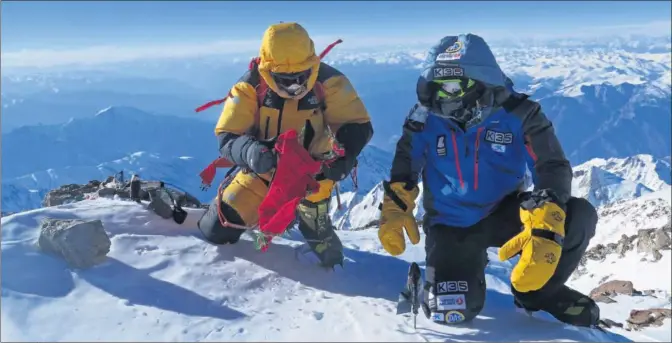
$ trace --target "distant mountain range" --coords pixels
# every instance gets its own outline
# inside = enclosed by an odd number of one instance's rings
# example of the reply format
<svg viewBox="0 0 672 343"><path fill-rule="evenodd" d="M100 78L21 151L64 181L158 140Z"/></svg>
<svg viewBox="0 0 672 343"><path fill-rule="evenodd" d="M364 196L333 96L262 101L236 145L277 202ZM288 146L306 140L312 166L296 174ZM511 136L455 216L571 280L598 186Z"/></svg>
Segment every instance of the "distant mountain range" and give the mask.
<svg viewBox="0 0 672 343"><path fill-rule="evenodd" d="M92 117L72 120L60 125L24 127L3 135L2 174L2 212L12 212L39 207L45 193L61 185L71 183L85 183L92 179L102 179L123 170L128 175L138 172L143 178L160 179L173 184L193 194L203 201L209 201L215 194L213 188L206 192L201 191L198 173L217 155L216 140L210 124L179 117L152 115L130 107L112 107L101 111ZM594 159L574 167L573 193L577 196L585 197L597 206L640 196L651 192L669 189L671 180L670 157L657 159L650 155L636 155L626 158ZM341 183L342 206L339 211L335 196L331 212L342 227L358 227L378 216L378 205L382 199L381 180L388 179L393 155L370 144L359 157L357 190L350 177ZM424 213L419 205L418 217Z"/></svg>

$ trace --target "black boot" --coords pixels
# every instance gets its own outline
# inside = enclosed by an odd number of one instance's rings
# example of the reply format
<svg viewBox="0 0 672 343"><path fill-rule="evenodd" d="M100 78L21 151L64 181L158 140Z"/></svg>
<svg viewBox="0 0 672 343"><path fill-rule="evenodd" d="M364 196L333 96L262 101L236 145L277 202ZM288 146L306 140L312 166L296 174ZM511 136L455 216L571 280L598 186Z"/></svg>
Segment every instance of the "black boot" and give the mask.
<svg viewBox="0 0 672 343"><path fill-rule="evenodd" d="M303 199L298 207L299 217L299 229L302 234L313 251L317 256L324 267L332 267L336 265L342 265L343 261L343 249L341 241L335 232L335 228L332 223L328 211L328 206L329 198L315 203Z"/></svg>
<svg viewBox="0 0 672 343"><path fill-rule="evenodd" d="M536 303L525 302L524 296L517 296L514 300L515 305L528 311L533 312L541 310L547 312L560 321L569 324L577 326L592 327L598 325L600 318L600 309L593 299L565 285L563 285L553 296L541 301L542 300L535 301Z"/></svg>

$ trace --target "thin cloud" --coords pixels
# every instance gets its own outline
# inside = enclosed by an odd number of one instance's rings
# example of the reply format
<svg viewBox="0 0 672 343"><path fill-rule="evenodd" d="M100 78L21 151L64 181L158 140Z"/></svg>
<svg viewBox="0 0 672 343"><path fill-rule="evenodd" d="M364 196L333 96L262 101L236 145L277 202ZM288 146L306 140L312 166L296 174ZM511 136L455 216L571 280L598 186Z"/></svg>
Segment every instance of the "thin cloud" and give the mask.
<svg viewBox="0 0 672 343"><path fill-rule="evenodd" d="M134 46L121 46L105 45L66 50L48 49L37 49L1 52L2 68L31 67L43 68L73 65L88 66L131 61L175 58L173 59L223 55L230 55L234 57L243 55L250 56L258 54L260 40L232 40L230 41L218 41L202 44L173 44ZM555 39L564 38L569 39L594 38L602 36L614 36L643 35L652 36L669 35L669 29L672 25L671 21L657 21L648 23L580 28L573 32L522 32L516 29L515 36L512 32L492 31L470 31L481 35L489 41L495 42L500 39L511 39L512 35L520 39ZM383 37L361 36L355 37L317 36L313 37L318 52L336 39L343 38L346 43L338 49L373 49L386 46L428 46L442 37L435 30L431 35L387 36ZM463 31L446 32L446 34L457 34Z"/></svg>

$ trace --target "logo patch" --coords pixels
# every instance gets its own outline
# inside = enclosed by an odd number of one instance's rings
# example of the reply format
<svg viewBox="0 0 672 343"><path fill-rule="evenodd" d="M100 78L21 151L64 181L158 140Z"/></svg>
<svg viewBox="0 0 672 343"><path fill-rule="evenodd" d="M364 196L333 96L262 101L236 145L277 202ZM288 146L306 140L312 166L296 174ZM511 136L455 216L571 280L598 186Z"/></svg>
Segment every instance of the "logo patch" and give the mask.
<svg viewBox="0 0 672 343"><path fill-rule="evenodd" d="M463 56L459 53L441 53L440 55L439 53L436 59L437 62L446 61L451 61L460 59Z"/></svg>
<svg viewBox="0 0 672 343"><path fill-rule="evenodd" d="M508 144L513 144L513 134L509 132L500 132L492 130L486 130L485 140L492 143L509 145Z"/></svg>
<svg viewBox="0 0 672 343"><path fill-rule="evenodd" d="M464 45L464 43L458 40L452 46L448 47L445 51L447 53L455 53L459 52L463 49Z"/></svg>
<svg viewBox="0 0 672 343"><path fill-rule="evenodd" d="M461 322L465 320L465 318L463 314L457 311L450 311L445 315L445 319L447 323L457 323Z"/></svg>
<svg viewBox="0 0 672 343"><path fill-rule="evenodd" d="M445 135L441 135L437 137L436 150L438 156L446 156L446 142L445 144L446 137Z"/></svg>
<svg viewBox="0 0 672 343"><path fill-rule="evenodd" d="M493 143L491 146L493 151L500 153L505 153L506 149L506 147L505 145Z"/></svg>
<svg viewBox="0 0 672 343"><path fill-rule="evenodd" d="M557 263L557 259L554 253L549 252L544 255L545 258L547 263L552 265L553 263L554 265L556 261Z"/></svg>
<svg viewBox="0 0 672 343"><path fill-rule="evenodd" d="M438 68L434 68L433 71L434 78L449 77L459 77L464 76L464 70L460 67L440 67Z"/></svg>
<svg viewBox="0 0 672 343"><path fill-rule="evenodd" d="M454 293L458 293L456 292L463 293L468 292L468 283L465 281L449 281L445 282L441 282L437 283L437 294Z"/></svg>
<svg viewBox="0 0 672 343"><path fill-rule="evenodd" d="M440 312L438 313L437 314L436 312L431 314L431 320L437 322L443 322L445 317L445 314Z"/></svg>
<svg viewBox="0 0 672 343"><path fill-rule="evenodd" d="M437 297L437 310L451 310L466 309L466 302L464 294L455 294L453 295L441 295Z"/></svg>

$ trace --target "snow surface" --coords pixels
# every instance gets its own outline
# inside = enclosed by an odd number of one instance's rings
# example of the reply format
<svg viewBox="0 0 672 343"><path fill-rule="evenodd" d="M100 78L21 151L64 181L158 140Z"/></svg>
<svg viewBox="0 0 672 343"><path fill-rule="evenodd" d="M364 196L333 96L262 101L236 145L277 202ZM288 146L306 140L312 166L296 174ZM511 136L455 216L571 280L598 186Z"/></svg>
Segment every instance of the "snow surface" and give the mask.
<svg viewBox="0 0 672 343"><path fill-rule="evenodd" d="M2 340L61 341L83 340L154 341L262 341L500 341L626 341L627 332L603 333L596 330L566 326L541 315L543 319L533 319L515 312L508 281L511 262L496 262L495 250L489 252L491 261L487 270L487 305L473 323L459 327L434 325L419 314L417 330L412 329L411 317L395 315L396 298L405 280L409 261L422 261L424 256L423 242L408 249L399 259L383 252L374 229L340 233L345 247L345 269L327 272L317 267L302 264L295 256L295 247L301 243L295 234L279 239L264 253L255 250L250 238L245 236L237 245L219 247L204 243L195 226L202 210L190 209L186 222L181 225L159 218L133 202L98 199L55 207L38 209L2 218ZM70 270L62 260L37 251L35 244L40 220L47 217L60 218L101 219L113 243L106 262L89 270Z"/></svg>
<svg viewBox="0 0 672 343"><path fill-rule="evenodd" d="M595 235L591 240L590 247L600 244L616 243L623 234L630 236L637 234L640 229L660 228L670 221L671 217L670 202L670 193L666 191L660 191L648 194L639 198L626 201L621 201L598 208L598 228Z"/></svg>
<svg viewBox="0 0 672 343"><path fill-rule="evenodd" d="M652 296L627 296L621 295L612 298L617 302L611 304L599 303L603 317L622 323L628 318L631 309L671 308L672 282L672 259L670 250L661 250L662 258L654 263L652 256L638 253L635 249L625 254L622 258L615 254L609 254L603 261L587 260L585 266L578 268L586 273L577 273L569 280L568 285L586 294L599 285L610 280L620 280L631 281L636 291L655 290ZM670 208L672 195L666 190L646 194L640 198L617 202L598 209L599 219L596 233L590 243L589 248L599 244L616 243L623 234L630 236L637 234L639 229L660 228L671 220ZM666 319L661 327L652 327L640 332L633 332L629 337L637 341L662 341L669 342L672 338L672 321Z"/></svg>

